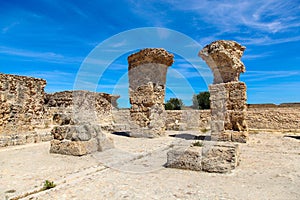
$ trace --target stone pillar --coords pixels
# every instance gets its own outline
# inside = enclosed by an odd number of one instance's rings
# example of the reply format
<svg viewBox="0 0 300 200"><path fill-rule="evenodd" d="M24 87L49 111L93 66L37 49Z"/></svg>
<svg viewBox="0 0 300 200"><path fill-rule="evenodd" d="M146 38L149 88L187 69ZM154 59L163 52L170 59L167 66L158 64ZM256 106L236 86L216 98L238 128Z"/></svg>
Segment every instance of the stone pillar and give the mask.
<svg viewBox="0 0 300 200"><path fill-rule="evenodd" d="M214 83L209 86L211 105L211 140L221 141L246 142L248 137L248 128L246 122L246 111L247 107L246 102L247 98L246 93L246 86L244 82L240 82L239 79L240 73L245 72L245 67L240 59L243 54L245 47L233 41L218 40L206 46L199 52L199 56L206 62L211 69L214 75Z"/></svg>
<svg viewBox="0 0 300 200"><path fill-rule="evenodd" d="M164 135L165 129L165 113L164 104L165 92L166 76L168 67L172 65L174 56L163 49L159 48L147 48L129 56L128 59L129 92L131 108L130 110L131 124L131 130L130 135L134 137L150 137L150 138Z"/></svg>

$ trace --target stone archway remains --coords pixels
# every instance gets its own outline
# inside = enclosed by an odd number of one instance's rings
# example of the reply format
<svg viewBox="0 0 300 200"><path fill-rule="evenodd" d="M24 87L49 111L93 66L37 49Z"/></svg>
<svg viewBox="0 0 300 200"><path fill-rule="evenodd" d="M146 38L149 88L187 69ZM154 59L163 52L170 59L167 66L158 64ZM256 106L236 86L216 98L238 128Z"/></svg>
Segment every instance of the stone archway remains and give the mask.
<svg viewBox="0 0 300 200"><path fill-rule="evenodd" d="M131 106L130 111L131 122L130 127L130 136L137 137L149 137L149 138L161 136L165 134L165 120L166 116L164 107L165 89L167 71L168 67L172 65L174 61L174 55L161 48L147 48L128 56L129 93Z"/></svg>
<svg viewBox="0 0 300 200"><path fill-rule="evenodd" d="M228 141L245 143L248 138L248 127L246 121L246 112L247 106L246 102L247 98L246 93L246 83L239 81L240 73L245 72L245 67L240 58L242 57L245 47L234 41L218 40L206 46L199 52L199 56L206 62L211 69L214 75L214 83L209 86L211 105L211 139L215 141Z"/></svg>

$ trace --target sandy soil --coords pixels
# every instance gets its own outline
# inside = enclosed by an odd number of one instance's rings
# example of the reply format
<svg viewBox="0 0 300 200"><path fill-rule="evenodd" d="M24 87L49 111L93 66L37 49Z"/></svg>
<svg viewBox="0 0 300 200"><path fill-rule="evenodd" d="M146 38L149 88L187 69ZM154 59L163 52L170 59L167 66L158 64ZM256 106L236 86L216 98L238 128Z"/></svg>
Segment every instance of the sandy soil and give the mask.
<svg viewBox="0 0 300 200"><path fill-rule="evenodd" d="M296 200L300 199L300 140L284 136L283 134L269 133L251 134L248 144L241 144L241 161L240 166L230 174L219 174L164 168L163 166L166 162L166 152L175 145L187 146L194 141L176 137L165 137L153 139L139 139L113 135L116 148L111 150L80 157L49 154L49 142L22 146L10 147L0 149L0 199L8 199L37 190L42 187L45 180L50 180L57 184L55 188L30 195L23 199L150 199L211 199L215 200L228 199L261 199ZM172 134L190 134L190 132L173 132Z"/></svg>

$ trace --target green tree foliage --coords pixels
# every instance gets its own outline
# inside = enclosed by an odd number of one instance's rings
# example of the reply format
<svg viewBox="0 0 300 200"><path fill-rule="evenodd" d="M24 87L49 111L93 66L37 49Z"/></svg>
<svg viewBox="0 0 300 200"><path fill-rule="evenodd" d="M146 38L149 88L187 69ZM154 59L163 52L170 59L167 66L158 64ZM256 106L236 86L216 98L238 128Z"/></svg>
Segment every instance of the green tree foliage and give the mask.
<svg viewBox="0 0 300 200"><path fill-rule="evenodd" d="M198 93L200 94L194 95L193 96L193 108L198 109L210 109L210 93L207 91L203 92Z"/></svg>
<svg viewBox="0 0 300 200"><path fill-rule="evenodd" d="M167 102L166 104L165 102L165 109L168 110L181 110L184 105L181 99L177 98L170 98Z"/></svg>

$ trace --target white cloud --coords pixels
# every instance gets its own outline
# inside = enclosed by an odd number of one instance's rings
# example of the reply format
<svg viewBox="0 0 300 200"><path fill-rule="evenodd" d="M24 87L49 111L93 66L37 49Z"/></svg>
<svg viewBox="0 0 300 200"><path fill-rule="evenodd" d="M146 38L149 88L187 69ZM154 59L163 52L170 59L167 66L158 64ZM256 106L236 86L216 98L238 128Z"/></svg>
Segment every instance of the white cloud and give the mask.
<svg viewBox="0 0 300 200"><path fill-rule="evenodd" d="M17 22L13 22L13 23L3 28L2 29L2 33L4 34L8 32L9 30L13 28L19 24L21 23Z"/></svg>
<svg viewBox="0 0 300 200"><path fill-rule="evenodd" d="M56 63L82 63L80 62L84 59L83 58L77 57L67 57L63 55L52 52L36 52L22 49L18 49L6 47L4 46L0 46L0 53L7 55L11 55L16 56L28 58L38 59L38 60L47 62Z"/></svg>
<svg viewBox="0 0 300 200"><path fill-rule="evenodd" d="M300 71L247 71L246 73L242 75L243 79L247 81L248 82L252 82L263 81L271 79L275 79L287 77L298 76L300 75Z"/></svg>

